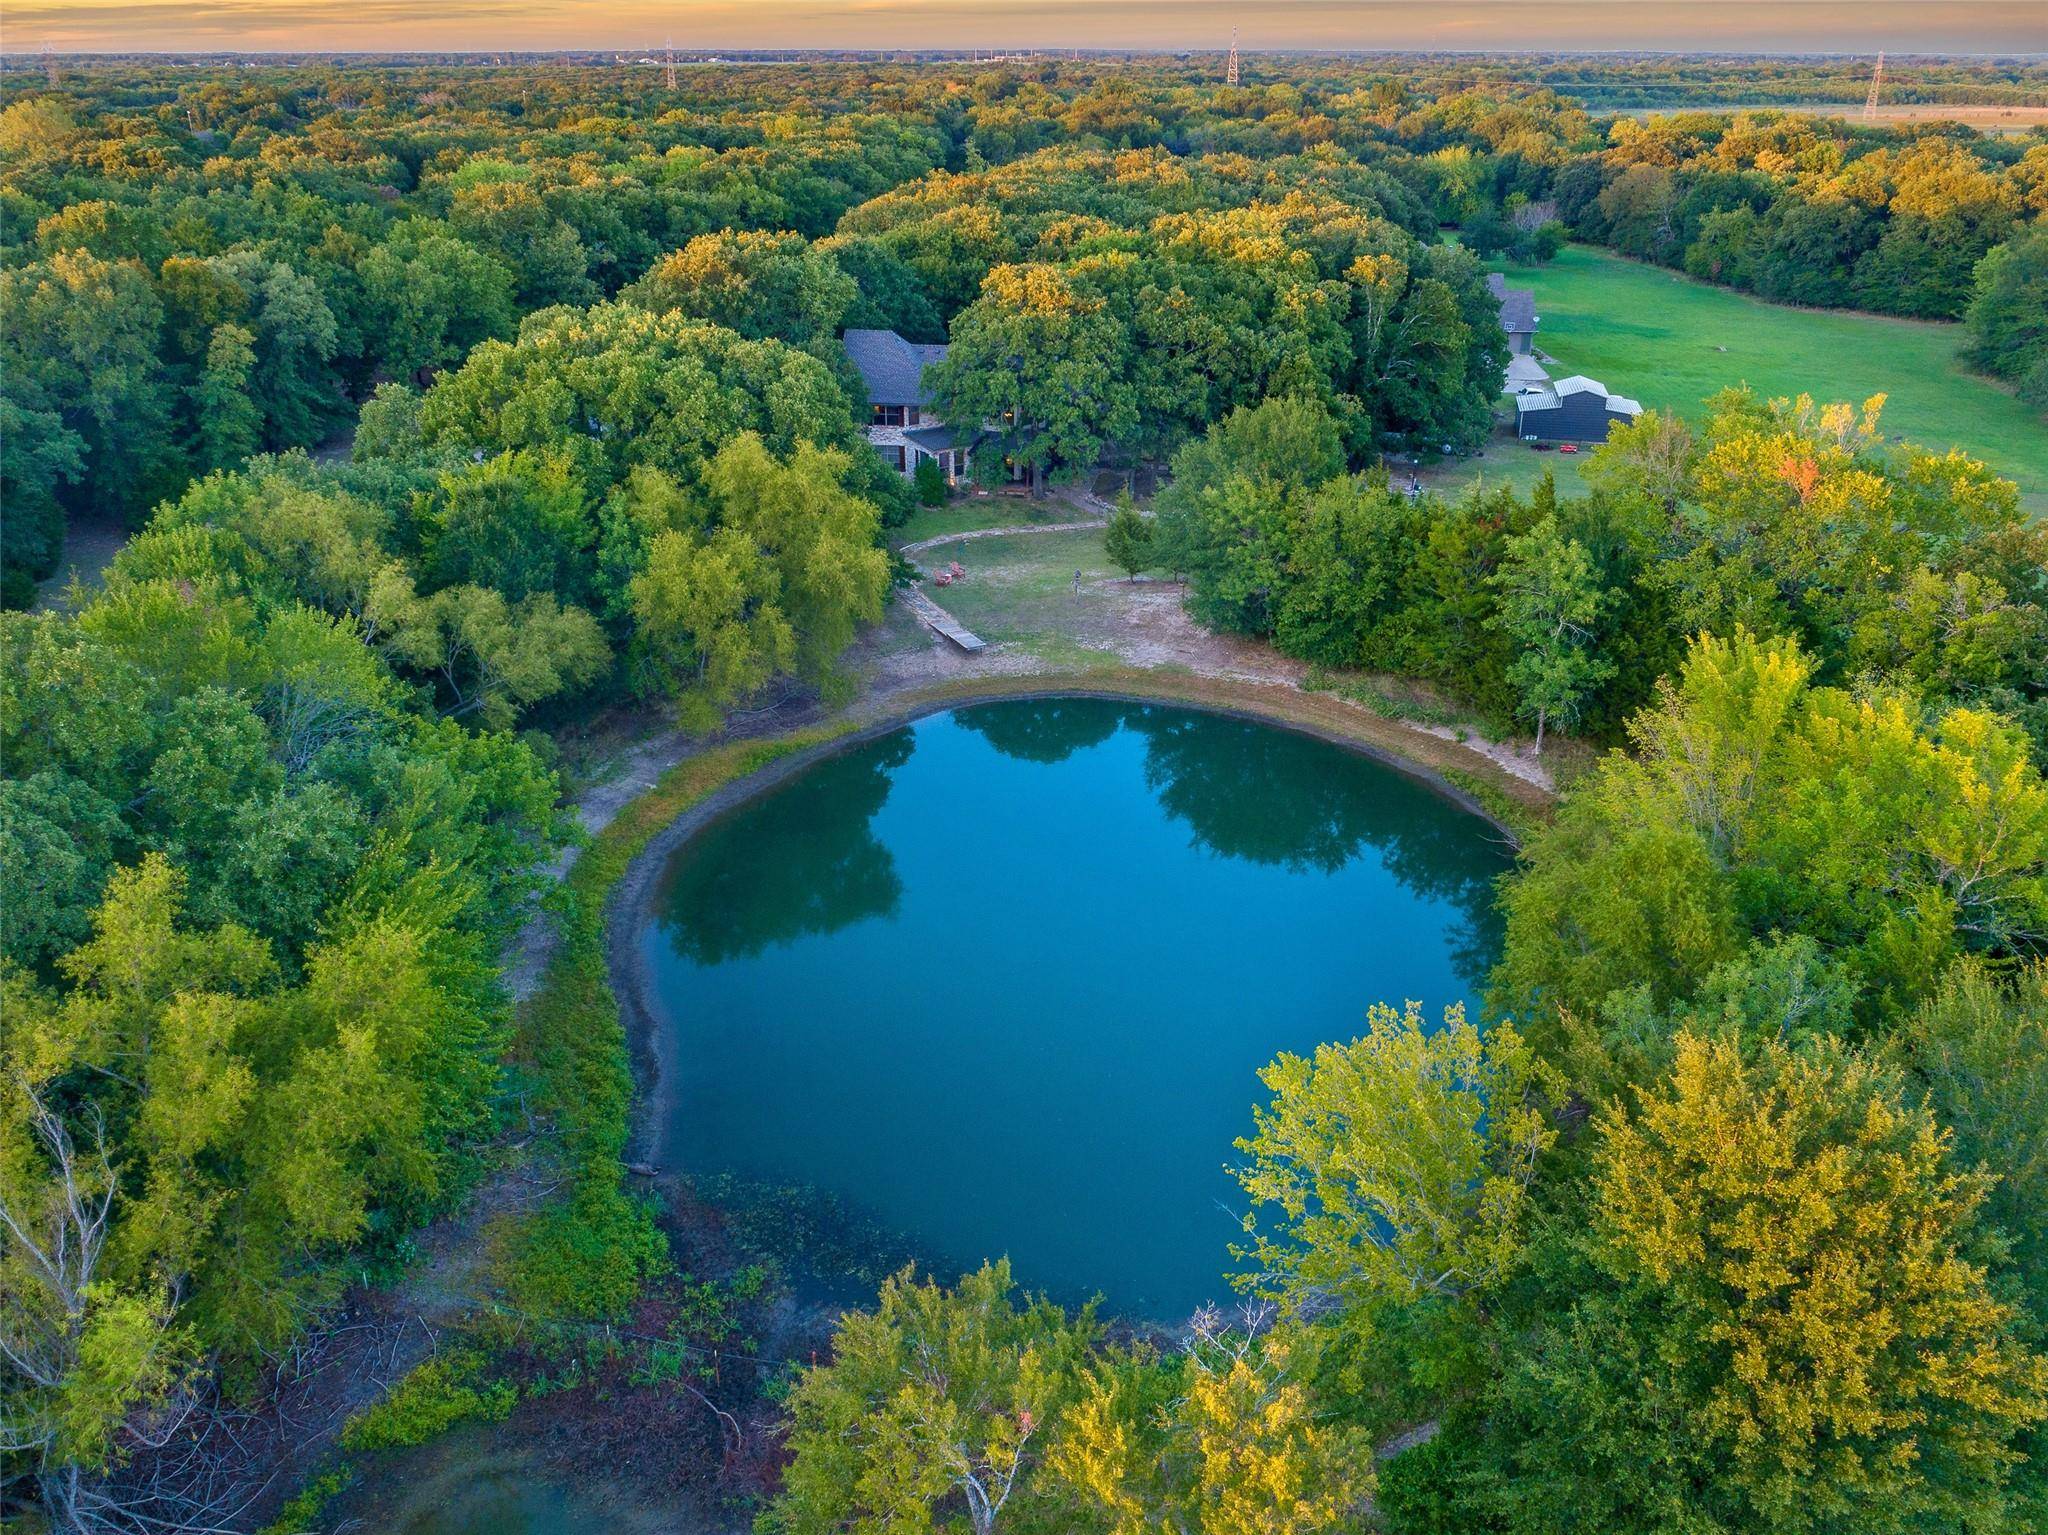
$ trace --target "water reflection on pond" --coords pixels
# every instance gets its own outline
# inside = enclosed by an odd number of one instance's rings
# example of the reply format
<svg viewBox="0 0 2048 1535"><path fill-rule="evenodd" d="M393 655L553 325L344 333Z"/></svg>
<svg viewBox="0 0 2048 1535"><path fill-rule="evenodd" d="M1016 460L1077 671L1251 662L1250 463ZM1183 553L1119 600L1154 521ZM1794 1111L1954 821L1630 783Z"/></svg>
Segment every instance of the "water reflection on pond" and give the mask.
<svg viewBox="0 0 2048 1535"><path fill-rule="evenodd" d="M1177 709L1065 698L990 704L924 720L827 761L718 822L680 850L661 880L641 942L663 1029L660 1158L696 1175L783 1191L811 1190L878 1229L907 1232L910 1248L941 1272L1009 1252L1023 1281L1072 1301L1100 1289L1116 1309L1168 1319L1220 1294L1238 1200L1223 1167L1261 1089L1254 1073L1276 1053L1355 1033L1370 1001L1419 999L1431 1013L1474 994L1499 944L1491 885L1509 861L1493 829L1405 776L1327 743L1249 722ZM872 1274L846 1260L847 1299L871 1289Z"/></svg>

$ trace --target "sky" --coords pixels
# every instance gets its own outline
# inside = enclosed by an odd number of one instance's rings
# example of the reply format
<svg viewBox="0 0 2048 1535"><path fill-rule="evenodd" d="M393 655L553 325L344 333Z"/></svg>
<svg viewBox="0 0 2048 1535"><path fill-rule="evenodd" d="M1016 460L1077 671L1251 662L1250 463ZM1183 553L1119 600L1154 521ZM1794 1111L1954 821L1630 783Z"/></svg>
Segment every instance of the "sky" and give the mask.
<svg viewBox="0 0 2048 1535"><path fill-rule="evenodd" d="M1234 25L1245 49L1636 49L1788 52L2048 53L2048 0L1144 0L638 0L7 0L0 22L0 47L8 51L305 51L486 50L647 47L671 38L678 48L1223 48Z"/></svg>

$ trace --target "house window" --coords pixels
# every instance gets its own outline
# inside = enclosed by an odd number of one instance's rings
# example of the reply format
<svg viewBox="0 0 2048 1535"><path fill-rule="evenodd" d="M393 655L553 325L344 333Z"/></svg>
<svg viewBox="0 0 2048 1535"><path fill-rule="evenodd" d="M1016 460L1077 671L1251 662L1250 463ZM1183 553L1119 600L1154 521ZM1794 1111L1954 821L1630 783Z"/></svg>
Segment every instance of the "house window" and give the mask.
<svg viewBox="0 0 2048 1535"><path fill-rule="evenodd" d="M920 409L914 405L905 409L904 413L906 425L913 427L920 425Z"/></svg>
<svg viewBox="0 0 2048 1535"><path fill-rule="evenodd" d="M894 468L900 473L906 469L906 447L901 443L893 445Z"/></svg>
<svg viewBox="0 0 2048 1535"><path fill-rule="evenodd" d="M905 412L901 405L886 405L878 404L873 407L873 424L879 426L899 427L903 425Z"/></svg>

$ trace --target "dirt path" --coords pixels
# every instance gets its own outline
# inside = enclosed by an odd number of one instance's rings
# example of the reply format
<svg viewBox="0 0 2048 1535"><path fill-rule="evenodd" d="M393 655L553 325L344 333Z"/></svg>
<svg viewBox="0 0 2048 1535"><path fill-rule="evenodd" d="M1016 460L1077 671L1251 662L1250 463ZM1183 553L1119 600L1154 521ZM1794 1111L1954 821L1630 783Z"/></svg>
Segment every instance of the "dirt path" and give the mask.
<svg viewBox="0 0 2048 1535"><path fill-rule="evenodd" d="M1030 524L970 530L937 535L900 546L898 552L907 558L913 555L941 545L970 540L1033 534L1084 531L1107 527L1107 518L1098 517L1093 519L1049 524Z"/></svg>

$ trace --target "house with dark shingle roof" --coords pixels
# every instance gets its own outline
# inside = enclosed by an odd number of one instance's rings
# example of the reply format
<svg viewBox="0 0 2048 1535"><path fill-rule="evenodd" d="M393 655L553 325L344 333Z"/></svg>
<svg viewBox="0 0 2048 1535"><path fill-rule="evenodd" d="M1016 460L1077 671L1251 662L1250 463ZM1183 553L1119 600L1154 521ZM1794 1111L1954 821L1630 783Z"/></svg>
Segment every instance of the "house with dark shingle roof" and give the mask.
<svg viewBox="0 0 2048 1535"><path fill-rule="evenodd" d="M1533 290L1509 288L1502 273L1489 273L1486 278L1488 289L1499 304L1501 323L1508 336L1512 354L1525 357L1532 353L1539 319L1535 311L1535 295Z"/></svg>
<svg viewBox="0 0 2048 1535"><path fill-rule="evenodd" d="M948 425L931 410L932 397L925 383L925 369L946 357L947 345L912 343L891 330L855 328L844 331L841 342L864 382L871 406L865 434L887 463L907 477L914 474L922 458L934 459L950 485L966 476L977 429Z"/></svg>

